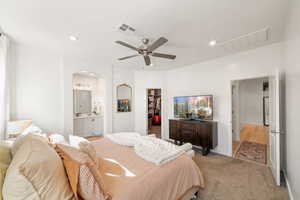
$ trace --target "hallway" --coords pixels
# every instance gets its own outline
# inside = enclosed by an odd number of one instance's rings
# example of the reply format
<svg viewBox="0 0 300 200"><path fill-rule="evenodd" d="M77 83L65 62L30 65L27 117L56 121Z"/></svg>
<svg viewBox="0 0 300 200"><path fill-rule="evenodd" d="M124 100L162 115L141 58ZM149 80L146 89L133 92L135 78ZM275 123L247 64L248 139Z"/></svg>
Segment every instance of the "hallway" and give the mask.
<svg viewBox="0 0 300 200"><path fill-rule="evenodd" d="M264 126L254 125L247 124L241 131L240 134L240 141L234 141L233 144L233 157L239 159L257 162L261 164L268 164L268 160L269 154L268 149L269 145L269 141L268 136L269 128Z"/></svg>

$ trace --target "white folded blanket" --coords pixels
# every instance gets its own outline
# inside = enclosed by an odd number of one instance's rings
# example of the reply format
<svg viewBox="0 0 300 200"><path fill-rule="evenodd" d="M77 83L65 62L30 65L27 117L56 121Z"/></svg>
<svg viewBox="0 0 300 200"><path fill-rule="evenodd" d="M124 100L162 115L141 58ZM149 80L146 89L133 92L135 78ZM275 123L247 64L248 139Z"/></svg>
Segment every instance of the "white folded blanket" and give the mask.
<svg viewBox="0 0 300 200"><path fill-rule="evenodd" d="M178 147L179 148L185 151L186 152L190 151L192 148L193 147L192 144L188 143L186 143Z"/></svg>
<svg viewBox="0 0 300 200"><path fill-rule="evenodd" d="M191 144L187 144L180 147L177 146L173 144L157 138L153 137L144 136L134 147L136 154L148 161L151 162L155 163L157 165L161 165L175 159L184 153L190 150L191 150L192 146Z"/></svg>
<svg viewBox="0 0 300 200"><path fill-rule="evenodd" d="M106 135L104 136L108 138L114 143L126 146L132 147L137 143L140 141L141 135L139 133L133 132L119 132L121 133L117 133Z"/></svg>
<svg viewBox="0 0 300 200"><path fill-rule="evenodd" d="M105 136L113 142L117 144L126 146L133 147L137 155L144 159L157 165L161 165L175 159L184 153L188 152L192 150L192 146L189 142L181 146L178 146L171 143L155 137L151 136L142 136L138 133L134 132L122 132L120 133L110 134Z"/></svg>

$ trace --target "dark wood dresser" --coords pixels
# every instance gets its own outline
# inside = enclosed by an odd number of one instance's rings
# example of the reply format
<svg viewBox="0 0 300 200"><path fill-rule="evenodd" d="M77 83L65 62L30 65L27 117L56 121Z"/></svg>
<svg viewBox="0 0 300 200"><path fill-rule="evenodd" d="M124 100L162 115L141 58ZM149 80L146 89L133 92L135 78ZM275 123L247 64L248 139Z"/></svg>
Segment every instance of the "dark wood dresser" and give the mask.
<svg viewBox="0 0 300 200"><path fill-rule="evenodd" d="M210 121L192 120L170 119L169 122L169 137L174 140L176 145L179 141L180 144L189 142L190 143L196 146L198 146L202 147L202 153L203 155L207 155L210 151L210 149L214 149L217 145L218 143L218 139L217 122L215 121Z"/></svg>

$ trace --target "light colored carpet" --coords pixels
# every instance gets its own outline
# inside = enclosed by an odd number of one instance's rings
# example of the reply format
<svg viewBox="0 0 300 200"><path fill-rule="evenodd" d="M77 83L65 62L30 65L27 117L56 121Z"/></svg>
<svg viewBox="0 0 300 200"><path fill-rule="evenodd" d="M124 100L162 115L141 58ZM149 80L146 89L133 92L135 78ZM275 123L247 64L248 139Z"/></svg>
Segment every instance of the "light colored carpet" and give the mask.
<svg viewBox="0 0 300 200"><path fill-rule="evenodd" d="M288 200L288 193L286 187L277 187L274 183L270 169L266 166L236 159L213 154L212 153L205 157L196 152L195 161L203 173L204 175L206 187L200 193L201 200Z"/></svg>

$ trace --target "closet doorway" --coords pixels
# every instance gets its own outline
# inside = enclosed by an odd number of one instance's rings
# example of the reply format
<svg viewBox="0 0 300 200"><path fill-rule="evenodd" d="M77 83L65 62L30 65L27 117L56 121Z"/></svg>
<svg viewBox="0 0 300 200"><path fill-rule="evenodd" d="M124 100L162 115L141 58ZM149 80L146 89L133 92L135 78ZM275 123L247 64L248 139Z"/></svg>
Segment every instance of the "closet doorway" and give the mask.
<svg viewBox="0 0 300 200"><path fill-rule="evenodd" d="M154 134L156 137L161 138L161 125L162 121L161 116L161 105L162 101L161 96L161 89L157 88L153 89L147 89L147 118L148 116L147 125L147 131L148 135L153 134Z"/></svg>

